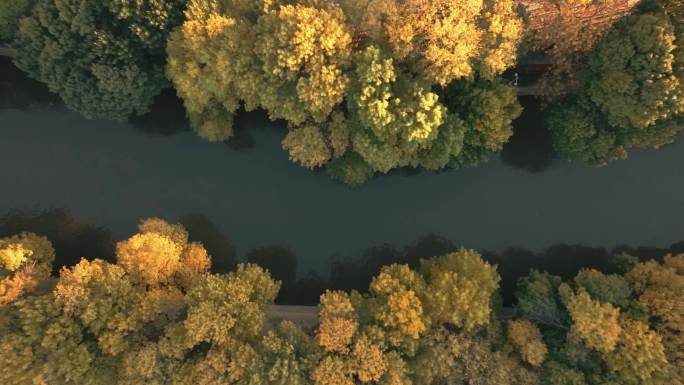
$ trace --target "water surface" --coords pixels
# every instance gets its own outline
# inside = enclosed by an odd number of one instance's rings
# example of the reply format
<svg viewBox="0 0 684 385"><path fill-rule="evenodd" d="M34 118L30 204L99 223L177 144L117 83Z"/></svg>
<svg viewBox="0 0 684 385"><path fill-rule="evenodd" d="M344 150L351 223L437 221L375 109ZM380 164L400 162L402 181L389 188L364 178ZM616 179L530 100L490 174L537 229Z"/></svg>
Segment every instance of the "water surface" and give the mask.
<svg viewBox="0 0 684 385"><path fill-rule="evenodd" d="M384 243L404 245L427 233L439 234L462 246L495 251L517 245L534 251L559 243L612 247L619 244L664 247L684 238L684 177L684 144L683 140L657 151L631 151L630 159L599 168L553 160L547 136L535 112L526 114L517 124L516 137L504 152L503 161L497 157L481 167L445 172L397 172L377 178L360 188L350 189L330 179L325 173L308 171L290 162L279 144L284 135L283 125L270 123L262 113L240 114L238 125L239 137L229 144L205 142L188 131L180 111L167 93L148 116L124 123L85 119L65 108L34 84L4 64L0 78L0 211L68 207L80 220L108 227L116 240L132 234L139 219L156 215L174 221L187 214L202 213L233 239L239 257L256 247L277 244L289 246L299 259L299 271L326 269L330 256L356 255L369 246Z"/></svg>

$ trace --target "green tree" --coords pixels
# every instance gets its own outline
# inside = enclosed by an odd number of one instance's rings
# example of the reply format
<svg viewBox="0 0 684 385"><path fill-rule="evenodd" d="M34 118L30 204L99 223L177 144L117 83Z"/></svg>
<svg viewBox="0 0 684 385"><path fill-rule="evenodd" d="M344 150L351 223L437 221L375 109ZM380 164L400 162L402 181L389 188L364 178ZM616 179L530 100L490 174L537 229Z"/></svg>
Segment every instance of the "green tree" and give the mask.
<svg viewBox="0 0 684 385"><path fill-rule="evenodd" d="M559 298L558 289L561 284L561 278L548 273L532 270L528 276L522 278L518 281L516 295L516 310L519 316L540 325L549 326L563 329L567 329L567 314Z"/></svg>
<svg viewBox="0 0 684 385"><path fill-rule="evenodd" d="M512 121L522 114L522 108L518 102L514 87L499 79L491 81L482 80L454 82L444 91L445 102L450 111L459 116L463 121L466 129L463 141L463 148L460 153L451 160L451 166L466 166L475 165L488 159L490 154L500 152L513 134Z"/></svg>
<svg viewBox="0 0 684 385"><path fill-rule="evenodd" d="M541 374L542 383L551 385L570 384L621 384L630 385L681 384L681 333L678 325L682 312L680 296L673 293L681 291L679 271L684 271L684 257L665 256L663 264L652 261L636 264L625 275L607 275L595 270L581 270L571 283L562 283L560 278L537 272L521 280L518 293L518 314L537 324L548 350ZM532 349L533 343L523 343L516 334L526 334L509 329L508 337L517 348Z"/></svg>
<svg viewBox="0 0 684 385"><path fill-rule="evenodd" d="M577 95L559 104L549 113L548 124L552 133L555 148L563 157L585 161L594 165L602 165L612 160L625 158L627 149L634 147L649 147L656 148L672 142L683 126L682 119L684 111L684 76L681 49L678 45L682 40L682 32L677 30L674 19L664 12L656 10L647 12L639 12L621 20L598 42L589 59L589 66L587 78Z"/></svg>
<svg viewBox="0 0 684 385"><path fill-rule="evenodd" d="M592 298L601 302L610 304L622 308L627 308L630 304L633 294L628 282L621 276L616 274L607 275L595 269L583 269L574 277L574 283L579 287L585 289Z"/></svg>
<svg viewBox="0 0 684 385"><path fill-rule="evenodd" d="M185 2L181 0L164 1L160 0L135 1L131 0L104 1L84 0L43 0L38 2L30 15L19 22L19 29L14 44L17 51L16 64L34 78L47 84L50 90L59 94L67 106L90 118L101 118L123 120L132 115L146 112L153 99L167 83L163 69L165 62L164 49L168 32L182 22L182 12Z"/></svg>
<svg viewBox="0 0 684 385"><path fill-rule="evenodd" d="M0 44L6 45L10 44L14 38L19 27L18 23L21 18L29 14L34 3L34 0L12 0L10 1L4 1L0 2Z"/></svg>

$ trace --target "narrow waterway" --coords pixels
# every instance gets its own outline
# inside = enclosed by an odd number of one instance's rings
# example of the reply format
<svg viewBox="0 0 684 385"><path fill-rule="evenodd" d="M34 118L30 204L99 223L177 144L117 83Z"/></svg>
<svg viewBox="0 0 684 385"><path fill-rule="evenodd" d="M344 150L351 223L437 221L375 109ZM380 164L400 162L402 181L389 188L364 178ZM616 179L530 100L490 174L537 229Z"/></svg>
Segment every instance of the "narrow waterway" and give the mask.
<svg viewBox="0 0 684 385"><path fill-rule="evenodd" d="M109 227L115 240L130 235L141 218L156 216L174 221L188 214L203 214L233 240L239 257L252 248L276 244L288 246L297 255L299 271L325 271L331 256L356 255L369 246L389 243L401 246L429 233L438 234L461 246L498 251L515 245L536 251L560 243L611 247L619 244L664 247L684 238L684 173L684 140L657 151L631 151L630 158L599 169L552 159L552 151L537 111L532 108L516 123L516 135L502 155L479 167L438 173L401 171L376 178L360 188L350 189L332 180L322 172L313 173L290 162L279 144L284 134L282 125L270 123L262 113L242 113L238 120L239 136L228 144L206 142L187 131L182 112L172 95L165 94L150 115L130 123L88 120L68 110L41 88L5 63L0 68L0 213L20 209L68 208L80 221Z"/></svg>

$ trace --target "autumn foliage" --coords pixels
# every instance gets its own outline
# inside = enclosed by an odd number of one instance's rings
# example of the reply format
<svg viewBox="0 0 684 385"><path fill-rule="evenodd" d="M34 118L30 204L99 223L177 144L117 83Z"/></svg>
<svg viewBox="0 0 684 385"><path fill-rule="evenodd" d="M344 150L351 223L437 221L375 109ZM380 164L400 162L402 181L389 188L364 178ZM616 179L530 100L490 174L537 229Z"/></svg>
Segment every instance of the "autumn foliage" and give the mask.
<svg viewBox="0 0 684 385"><path fill-rule="evenodd" d="M638 262L624 256L611 275L595 270L582 270L571 282L537 271L520 281L514 317L505 321L497 319L499 274L476 251L466 249L422 261L417 271L399 263L383 267L371 283L367 293L327 291L320 298L318 325L314 331L303 331L294 322L264 323L280 285L266 270L252 264L241 264L229 274L210 273L211 258L200 243L190 242L185 227L153 217L140 223L138 233L117 244L117 263L84 259L75 266L63 268L58 278L49 278L54 253L47 238L27 233L0 240L0 257L2 278L0 312L0 383L5 384L224 384L309 385L570 384L678 384L684 369L682 328L684 317L681 294L684 283L684 256L665 256L663 261Z"/></svg>
<svg viewBox="0 0 684 385"><path fill-rule="evenodd" d="M360 184L377 172L384 173L399 167L421 167L436 169L476 164L500 149L512 134L510 122L521 113L511 87L496 78L515 62L517 46L522 33L522 20L514 8L513 1L425 1L421 0L285 1L255 2L253 7L246 7L240 2L190 0L185 14L186 20L169 37L167 73L185 104L192 127L203 138L214 141L225 140L233 135L233 116L242 105L246 110L265 109L272 120L283 119L288 123L288 133L282 144L292 160L308 168L327 166L332 176L350 185ZM481 108L447 97L438 89L457 81L462 82L471 96L484 89L482 97L495 108ZM474 115L495 123L490 126L469 120Z"/></svg>

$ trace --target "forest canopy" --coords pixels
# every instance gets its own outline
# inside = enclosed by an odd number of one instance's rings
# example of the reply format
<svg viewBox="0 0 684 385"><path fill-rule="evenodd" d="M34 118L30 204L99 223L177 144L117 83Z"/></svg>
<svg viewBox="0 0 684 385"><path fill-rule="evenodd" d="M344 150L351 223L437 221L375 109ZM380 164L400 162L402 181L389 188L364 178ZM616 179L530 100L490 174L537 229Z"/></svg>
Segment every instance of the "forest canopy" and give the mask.
<svg viewBox="0 0 684 385"><path fill-rule="evenodd" d="M284 119L288 124L288 134L283 143L292 160L310 169L330 164L330 173L347 184L359 184L375 173L406 166L434 169L478 163L500 149L512 134L511 121L521 113L512 88L496 78L515 63L517 45L522 33L522 20L514 8L514 1L401 1L397 0L258 2L252 8L236 2L190 0L185 15L187 20L169 37L167 73L185 104L192 126L199 135L208 140L223 140L232 136L234 115L241 106L248 110L263 108L271 119ZM453 92L443 91L454 82L460 83L450 88ZM470 95L479 102L467 102Z"/></svg>
<svg viewBox="0 0 684 385"><path fill-rule="evenodd" d="M116 262L90 258L61 270L58 277L48 275L55 254L48 238L28 233L0 239L0 382L7 384L235 384L304 385L364 384L391 385L564 384L679 385L683 374L684 256L665 255L660 261L640 261L626 254L616 255L605 271L584 268L570 281L535 269L518 281L512 316L502 317L498 268L483 260L477 251L464 249L424 259L413 268L405 264L385 265L371 281L366 293L326 290L320 298L317 327L305 330L292 321L266 321L281 284L264 269L252 263L239 264L227 274L210 273L212 260L201 243L191 241L184 226L153 218L142 221L136 234L116 244Z"/></svg>
<svg viewBox="0 0 684 385"><path fill-rule="evenodd" d="M67 106L90 118L125 120L131 115L146 112L153 99L169 83L164 75L166 37L171 29L182 23L182 14L185 4L185 0L110 0L106 1L84 0L37 0L27 16L19 21L16 35L11 45L17 50L16 65L34 78L47 84L50 90L60 95Z"/></svg>
<svg viewBox="0 0 684 385"><path fill-rule="evenodd" d="M645 3L642 9L618 21L596 45L589 56L587 73L578 91L552 108L547 119L557 153L569 159L580 160L595 165L602 165L613 160L626 158L628 148L657 148L674 141L678 133L684 129L684 26L681 19L656 3Z"/></svg>

